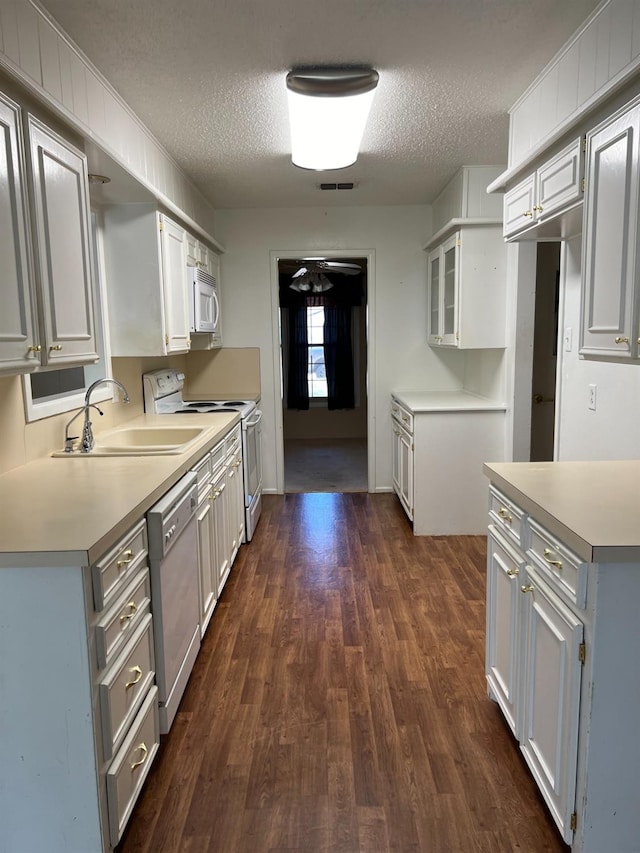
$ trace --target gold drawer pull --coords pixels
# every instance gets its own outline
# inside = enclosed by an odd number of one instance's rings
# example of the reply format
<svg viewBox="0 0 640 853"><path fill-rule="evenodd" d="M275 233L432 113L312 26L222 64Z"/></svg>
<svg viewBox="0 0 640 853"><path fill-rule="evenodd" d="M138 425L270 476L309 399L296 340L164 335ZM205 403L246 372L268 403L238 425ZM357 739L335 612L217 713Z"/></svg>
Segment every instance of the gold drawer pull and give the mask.
<svg viewBox="0 0 640 853"><path fill-rule="evenodd" d="M555 556L553 551L551 549L545 548L543 552L543 557L547 563L555 566L559 569L561 569L563 565L561 561L553 558Z"/></svg>
<svg viewBox="0 0 640 853"><path fill-rule="evenodd" d="M40 345L32 345L34 346L29 346L27 351L30 353L32 352L34 353L38 353L42 351L42 346Z"/></svg>
<svg viewBox="0 0 640 853"><path fill-rule="evenodd" d="M629 337L617 336L615 339L615 343L618 344L628 344L629 342Z"/></svg>
<svg viewBox="0 0 640 853"><path fill-rule="evenodd" d="M503 519L509 523L511 523L513 519L506 508L502 507L498 512L498 515Z"/></svg>
<svg viewBox="0 0 640 853"><path fill-rule="evenodd" d="M138 760L134 762L129 766L132 771L136 768L144 764L148 756L148 749L145 743L141 741L141 743L137 745L136 750L142 751L142 757Z"/></svg>
<svg viewBox="0 0 640 853"><path fill-rule="evenodd" d="M511 569L506 571L507 576L512 577L516 577L519 573L519 569L515 568L516 569Z"/></svg>
<svg viewBox="0 0 640 853"><path fill-rule="evenodd" d="M241 464L241 460L240 459L236 461L234 467L238 468Z"/></svg>
<svg viewBox="0 0 640 853"><path fill-rule="evenodd" d="M133 601L129 601L125 606L125 610L120 616L120 623L122 624L129 621L137 613L138 605ZM128 607L128 612L126 610Z"/></svg>
<svg viewBox="0 0 640 853"><path fill-rule="evenodd" d="M521 592L526 593L533 592L535 588L533 585L523 585L521 588Z"/></svg>
<svg viewBox="0 0 640 853"><path fill-rule="evenodd" d="M537 205L533 207L533 211L541 212L543 211L543 207L541 205Z"/></svg>
<svg viewBox="0 0 640 853"><path fill-rule="evenodd" d="M58 344L57 345L53 345L49 346L49 351L60 351L63 349L62 345Z"/></svg>
<svg viewBox="0 0 640 853"><path fill-rule="evenodd" d="M130 673L136 676L133 680L129 681L125 684L125 689L128 689L133 686L137 684L141 680L142 676L142 670L140 666L137 665L129 669Z"/></svg>
<svg viewBox="0 0 640 853"><path fill-rule="evenodd" d="M527 211L526 211L522 214L526 217L533 217L533 211L529 210Z"/></svg>
<svg viewBox="0 0 640 853"><path fill-rule="evenodd" d="M126 551L122 554L123 559L117 561L117 568L121 568L126 565L130 563L134 559L133 551L130 549Z"/></svg>

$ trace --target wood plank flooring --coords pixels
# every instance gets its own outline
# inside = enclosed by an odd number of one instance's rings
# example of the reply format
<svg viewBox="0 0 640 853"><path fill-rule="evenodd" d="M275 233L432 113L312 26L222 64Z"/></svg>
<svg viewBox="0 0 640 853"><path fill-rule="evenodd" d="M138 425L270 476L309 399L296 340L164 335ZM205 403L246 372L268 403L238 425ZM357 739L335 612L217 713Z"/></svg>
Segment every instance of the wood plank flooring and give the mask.
<svg viewBox="0 0 640 853"><path fill-rule="evenodd" d="M414 537L394 495L298 494L265 497L263 515L252 544L242 547L208 631L172 731L164 742L117 853L448 853L566 851L496 705L487 698L484 677L485 537Z"/></svg>

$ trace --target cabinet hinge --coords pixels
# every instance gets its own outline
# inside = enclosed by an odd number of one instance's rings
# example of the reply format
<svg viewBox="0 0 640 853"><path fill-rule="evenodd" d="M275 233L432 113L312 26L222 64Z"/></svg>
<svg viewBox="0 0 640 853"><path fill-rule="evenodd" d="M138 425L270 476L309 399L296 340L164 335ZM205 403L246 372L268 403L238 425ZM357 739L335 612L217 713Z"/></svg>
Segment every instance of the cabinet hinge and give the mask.
<svg viewBox="0 0 640 853"><path fill-rule="evenodd" d="M579 646L578 655L579 661L584 665L586 658L586 643L582 642Z"/></svg>
<svg viewBox="0 0 640 853"><path fill-rule="evenodd" d="M459 237L456 241L456 244L459 248L461 245L461 240Z"/></svg>
<svg viewBox="0 0 640 853"><path fill-rule="evenodd" d="M570 826L571 830L575 832L577 829L577 813L575 812L571 814L570 822Z"/></svg>
<svg viewBox="0 0 640 853"><path fill-rule="evenodd" d="M168 334L166 335L165 336L165 343L168 347L169 343L169 338Z"/></svg>
<svg viewBox="0 0 640 853"><path fill-rule="evenodd" d="M581 182L581 190L584 194L585 190L585 188L586 182L584 177Z"/></svg>
<svg viewBox="0 0 640 853"><path fill-rule="evenodd" d="M163 230L163 221L161 217L159 220L159 231L162 232Z"/></svg>
<svg viewBox="0 0 640 853"><path fill-rule="evenodd" d="M583 153L586 153L587 149L587 139L586 134L584 137L583 135L582 146Z"/></svg>

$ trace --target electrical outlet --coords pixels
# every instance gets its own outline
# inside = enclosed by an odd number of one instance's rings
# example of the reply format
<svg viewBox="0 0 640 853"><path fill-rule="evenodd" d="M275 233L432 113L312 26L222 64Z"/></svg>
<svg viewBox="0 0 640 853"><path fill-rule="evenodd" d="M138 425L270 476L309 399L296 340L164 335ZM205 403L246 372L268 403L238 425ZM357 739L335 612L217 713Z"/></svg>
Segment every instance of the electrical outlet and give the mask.
<svg viewBox="0 0 640 853"><path fill-rule="evenodd" d="M597 400L597 386L594 384L590 384L588 387L589 391L588 402L588 408L594 411L596 410Z"/></svg>

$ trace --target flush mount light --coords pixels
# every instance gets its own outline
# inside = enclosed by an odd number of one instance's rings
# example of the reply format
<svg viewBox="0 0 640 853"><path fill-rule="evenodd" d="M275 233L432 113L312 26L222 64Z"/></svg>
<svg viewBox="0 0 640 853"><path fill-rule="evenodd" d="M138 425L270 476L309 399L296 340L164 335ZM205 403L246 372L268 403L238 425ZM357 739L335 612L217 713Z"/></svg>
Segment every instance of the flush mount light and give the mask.
<svg viewBox="0 0 640 853"><path fill-rule="evenodd" d="M286 79L288 93L293 163L302 168L317 170L329 170L345 168L355 163L367 118L373 99L379 76L375 70L358 68L354 69L302 69L289 72Z"/></svg>

